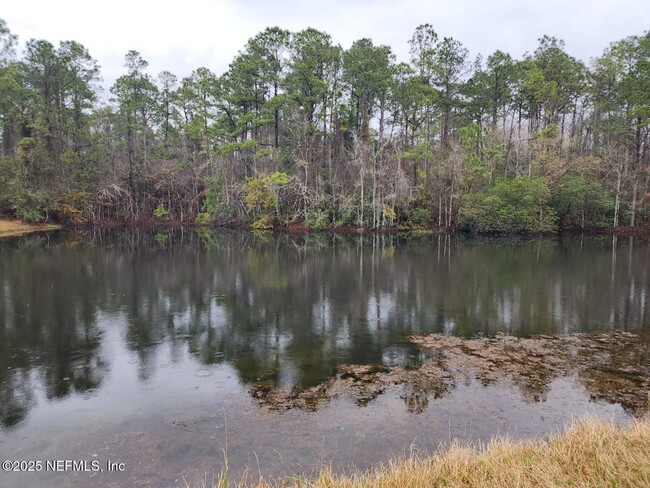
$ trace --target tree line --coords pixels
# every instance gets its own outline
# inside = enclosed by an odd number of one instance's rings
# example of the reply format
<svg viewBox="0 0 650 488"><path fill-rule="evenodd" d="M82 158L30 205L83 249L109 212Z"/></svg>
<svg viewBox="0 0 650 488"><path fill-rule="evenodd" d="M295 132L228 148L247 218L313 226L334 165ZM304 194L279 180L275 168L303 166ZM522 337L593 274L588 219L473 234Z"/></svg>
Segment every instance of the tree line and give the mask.
<svg viewBox="0 0 650 488"><path fill-rule="evenodd" d="M336 44L327 33L311 28L296 33L272 26L250 39L221 76L202 66L183 79L166 70L154 77L147 72L148 63L136 50L126 53L123 73L110 88L110 100L99 102L100 67L83 45L69 40L56 45L44 40L29 40L21 56L17 55L17 38L0 19L0 213L28 220L57 220L65 223L170 220L203 224L246 222L259 229L301 222L312 228L342 227L461 228L479 232L538 232L648 225L650 197L650 32L616 41L588 65L566 53L564 41L544 35L535 50L519 59L501 51L473 59L459 40L440 36L429 23L418 26L410 40L410 62L398 62L389 46L376 45L368 37L356 41L347 50Z"/></svg>

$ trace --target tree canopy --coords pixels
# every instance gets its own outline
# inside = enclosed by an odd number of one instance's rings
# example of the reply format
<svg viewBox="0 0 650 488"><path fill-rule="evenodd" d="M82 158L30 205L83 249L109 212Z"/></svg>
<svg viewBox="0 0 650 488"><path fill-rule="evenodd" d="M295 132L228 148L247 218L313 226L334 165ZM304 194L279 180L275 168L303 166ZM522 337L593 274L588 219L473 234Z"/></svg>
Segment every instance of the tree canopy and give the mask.
<svg viewBox="0 0 650 488"><path fill-rule="evenodd" d="M398 62L391 48L362 37L345 50L326 33L309 27L297 33L271 26L249 40L221 75L201 66L182 79L169 71L151 75L143 53L126 52L123 73L110 88L108 101L99 101L100 68L87 49L76 41L65 41L56 46L46 40L28 40L22 53L8 25L0 19L0 213L30 220L56 219L67 223L174 219L186 222L256 222L265 227L301 221L313 227L352 225L371 227L462 227L479 232L545 232L560 229L649 225L650 189L650 32L616 41L588 65L570 55L561 39L543 35L534 51L517 60L502 50L472 59L460 40L439 35L431 24L418 25L410 39L410 62Z"/></svg>

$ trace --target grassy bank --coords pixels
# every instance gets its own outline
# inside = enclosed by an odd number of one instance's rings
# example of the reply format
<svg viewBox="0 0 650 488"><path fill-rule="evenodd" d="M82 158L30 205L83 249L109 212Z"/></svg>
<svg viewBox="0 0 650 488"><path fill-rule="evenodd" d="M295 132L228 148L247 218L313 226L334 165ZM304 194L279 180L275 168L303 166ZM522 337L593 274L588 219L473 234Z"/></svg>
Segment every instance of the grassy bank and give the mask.
<svg viewBox="0 0 650 488"><path fill-rule="evenodd" d="M43 224L32 224L16 220L6 220L0 219L0 237L19 235L31 232L50 230L54 230L60 228L60 226Z"/></svg>
<svg viewBox="0 0 650 488"><path fill-rule="evenodd" d="M299 478L255 483L245 480L233 484L240 487L273 488L278 487L350 488L373 487L529 487L633 487L650 486L650 420L635 421L622 429L602 420L593 419L576 423L562 433L545 440L525 441L493 440L488 445L475 448L453 445L430 457L413 457L398 459L368 472L345 476L337 475L326 469L313 478ZM228 487L227 476L185 487Z"/></svg>

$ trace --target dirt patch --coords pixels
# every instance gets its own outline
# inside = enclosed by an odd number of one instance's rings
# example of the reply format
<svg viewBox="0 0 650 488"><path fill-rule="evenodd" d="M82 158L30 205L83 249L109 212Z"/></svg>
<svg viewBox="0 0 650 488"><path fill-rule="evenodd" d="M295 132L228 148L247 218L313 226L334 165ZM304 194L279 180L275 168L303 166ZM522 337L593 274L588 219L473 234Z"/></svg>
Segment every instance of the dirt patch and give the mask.
<svg viewBox="0 0 650 488"><path fill-rule="evenodd" d="M271 380L255 384L251 388L252 395L261 405L274 410L286 410L290 409L317 410L332 398L344 395L352 397L358 405L363 407L393 385L401 385L401 395L409 411L420 412L426 407L431 397L438 398L452 390L458 382L480 381L484 385L501 382L517 385L525 402L544 401L551 382L561 376L575 375L593 399L619 403L633 416L642 416L648 411L650 395L650 344L638 335L624 332L594 335L582 334L520 338L501 334L491 337L467 339L439 334L410 337L411 341L419 346L425 354L426 362L418 369L392 368L375 365L345 365L338 368L335 377L314 387L306 388L293 387L277 388Z"/></svg>
<svg viewBox="0 0 650 488"><path fill-rule="evenodd" d="M3 237L20 235L32 232L52 230L60 229L61 227L57 225L45 224L31 224L16 220L4 220L0 219L0 237Z"/></svg>

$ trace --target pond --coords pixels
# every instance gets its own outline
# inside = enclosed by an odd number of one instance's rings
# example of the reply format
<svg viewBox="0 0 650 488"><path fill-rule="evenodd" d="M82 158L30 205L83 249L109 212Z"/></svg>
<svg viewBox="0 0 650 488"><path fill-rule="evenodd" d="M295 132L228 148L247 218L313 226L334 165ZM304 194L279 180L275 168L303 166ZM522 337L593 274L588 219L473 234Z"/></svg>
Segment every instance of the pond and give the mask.
<svg viewBox="0 0 650 488"><path fill-rule="evenodd" d="M452 439L483 442L498 434L525 439L556 432L576 418L596 414L622 423L647 412L650 370L650 243L643 238L579 237L556 239L474 239L452 236L344 235L289 235L175 228L166 230L86 230L44 233L0 239L0 460L43 461L43 470L26 473L0 473L0 486L184 486L221 471L227 458L231 478L237 479L248 467L253 476L278 477L310 472L328 464L338 471L363 469L405 452L432 452ZM90 464L61 470L47 461L82 460ZM107 472L108 461L124 467Z"/></svg>

